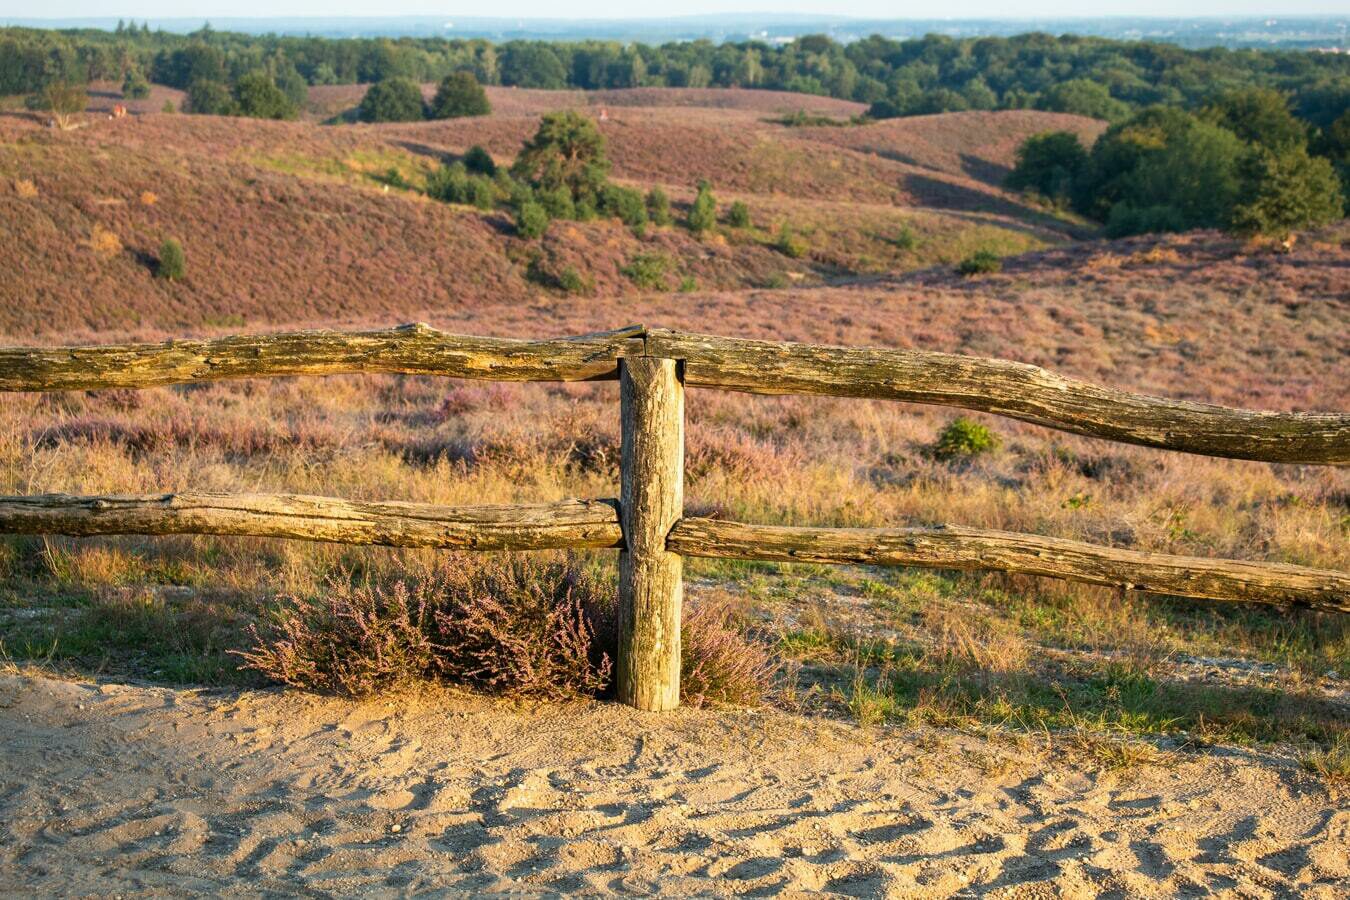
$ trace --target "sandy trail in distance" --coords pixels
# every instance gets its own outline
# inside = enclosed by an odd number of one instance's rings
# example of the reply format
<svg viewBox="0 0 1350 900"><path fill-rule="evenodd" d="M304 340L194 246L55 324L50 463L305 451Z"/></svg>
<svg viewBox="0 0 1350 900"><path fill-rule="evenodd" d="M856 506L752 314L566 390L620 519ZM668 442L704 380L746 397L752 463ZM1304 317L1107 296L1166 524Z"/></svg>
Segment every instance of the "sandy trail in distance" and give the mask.
<svg viewBox="0 0 1350 900"><path fill-rule="evenodd" d="M206 692L117 684L76 683L14 673L0 680L0 894L122 896L246 894L402 896L430 890L451 893L830 893L847 896L1170 896L1199 893L1239 896L1343 896L1350 887L1350 803L1286 761L1235 751L1184 753L1122 773L1094 772L1033 740L996 742L939 730L872 730L778 711L641 714L613 704L586 703L525 708L439 689L363 703L287 691Z"/></svg>

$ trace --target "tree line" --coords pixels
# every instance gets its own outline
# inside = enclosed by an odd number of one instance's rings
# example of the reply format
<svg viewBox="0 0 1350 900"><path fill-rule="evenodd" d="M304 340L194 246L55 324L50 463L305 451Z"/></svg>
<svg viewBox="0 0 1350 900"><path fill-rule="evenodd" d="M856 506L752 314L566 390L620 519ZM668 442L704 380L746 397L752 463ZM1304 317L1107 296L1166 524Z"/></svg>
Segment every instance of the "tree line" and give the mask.
<svg viewBox="0 0 1350 900"><path fill-rule="evenodd" d="M1034 33L1005 38L956 39L937 35L909 41L876 36L844 45L822 35L806 35L782 46L753 41L717 44L706 40L649 45L598 41L572 42L362 38L339 39L218 32L207 27L188 35L154 31L131 22L113 31L0 28L0 95L37 93L54 81L125 80L128 75L186 90L199 81L230 87L249 72L265 71L281 91L294 98L308 85L378 82L396 77L431 83L456 72L470 72L480 84L535 88L732 87L772 89L831 96L866 103L873 118L967 110L1032 108L1083 114L1116 122L1147 106L1166 105L1197 109L1219 93L1250 87L1273 88L1291 95L1296 116L1324 128L1350 105L1350 55L1296 51L1188 50L1167 43Z"/></svg>

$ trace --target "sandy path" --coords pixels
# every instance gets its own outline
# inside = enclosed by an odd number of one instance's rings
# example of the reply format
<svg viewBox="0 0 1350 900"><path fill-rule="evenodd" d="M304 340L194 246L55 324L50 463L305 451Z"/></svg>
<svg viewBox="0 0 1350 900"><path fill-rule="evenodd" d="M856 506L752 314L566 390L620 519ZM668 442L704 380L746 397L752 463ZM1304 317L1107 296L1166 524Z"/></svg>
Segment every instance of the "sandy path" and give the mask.
<svg viewBox="0 0 1350 900"><path fill-rule="evenodd" d="M207 693L7 675L0 683L0 895L350 894L399 896L427 892L732 894L829 892L857 896L1169 896L1210 892L1235 896L1343 896L1350 887L1350 807L1290 764L1245 753L1176 754L1175 762L1118 775L1086 772L1043 750L934 731L874 732L779 712L725 713L687 711L654 719L605 703L523 709L443 692L363 704L286 692Z"/></svg>

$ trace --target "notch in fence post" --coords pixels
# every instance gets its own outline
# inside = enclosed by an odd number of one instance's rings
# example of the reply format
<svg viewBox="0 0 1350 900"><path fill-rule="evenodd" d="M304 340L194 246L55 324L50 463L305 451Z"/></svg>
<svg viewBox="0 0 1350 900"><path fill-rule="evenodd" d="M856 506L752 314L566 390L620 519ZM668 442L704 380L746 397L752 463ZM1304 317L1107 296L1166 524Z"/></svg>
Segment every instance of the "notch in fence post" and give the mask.
<svg viewBox="0 0 1350 900"><path fill-rule="evenodd" d="M667 535L683 512L684 395L682 368L673 358L629 357L620 360L621 445L621 521L625 544L619 558L619 641L616 665L616 684L619 701L640 709L655 711L675 709L679 703L680 659L680 622L683 593L682 556L666 550Z"/></svg>

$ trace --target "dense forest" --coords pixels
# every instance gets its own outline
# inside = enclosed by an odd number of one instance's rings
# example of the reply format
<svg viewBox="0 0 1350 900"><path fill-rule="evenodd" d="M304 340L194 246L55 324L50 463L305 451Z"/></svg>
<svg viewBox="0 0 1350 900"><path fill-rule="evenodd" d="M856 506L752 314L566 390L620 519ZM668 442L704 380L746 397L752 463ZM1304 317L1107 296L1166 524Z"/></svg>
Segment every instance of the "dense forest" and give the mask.
<svg viewBox="0 0 1350 900"><path fill-rule="evenodd" d="M359 38L347 39L250 35L202 29L187 35L156 31L132 23L113 31L0 29L0 95L37 93L54 81L125 80L128 75L186 90L198 81L231 85L248 72L264 69L285 92L294 95L306 85L373 82L401 76L425 83L467 70L482 84L545 88L619 88L641 86L764 88L833 96L868 103L875 118L971 109L1031 108L1078 113L1120 122L1136 110L1158 103L1196 109L1220 93L1248 87L1272 88L1290 94L1294 114L1315 126L1326 127L1350 106L1350 55L1296 51L1188 50L1162 42L1129 42L1070 35L1027 34L1009 38L956 39L939 36L900 41L875 36L844 45L821 35L801 37L787 44L674 42L657 46L594 41L574 42Z"/></svg>

